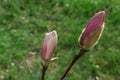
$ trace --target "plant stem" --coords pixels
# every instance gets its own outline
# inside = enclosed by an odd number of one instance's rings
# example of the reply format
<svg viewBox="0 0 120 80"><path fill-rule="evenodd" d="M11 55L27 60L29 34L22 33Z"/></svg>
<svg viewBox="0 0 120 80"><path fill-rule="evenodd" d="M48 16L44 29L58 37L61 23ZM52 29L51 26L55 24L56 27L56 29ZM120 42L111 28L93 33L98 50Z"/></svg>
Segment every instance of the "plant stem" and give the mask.
<svg viewBox="0 0 120 80"><path fill-rule="evenodd" d="M48 67L49 66L43 65L42 70L41 80L44 80L45 78L45 74Z"/></svg>
<svg viewBox="0 0 120 80"><path fill-rule="evenodd" d="M75 63L87 50L85 50L81 49L79 52L73 59L68 67L60 79L60 80L64 80L64 79L72 67Z"/></svg>

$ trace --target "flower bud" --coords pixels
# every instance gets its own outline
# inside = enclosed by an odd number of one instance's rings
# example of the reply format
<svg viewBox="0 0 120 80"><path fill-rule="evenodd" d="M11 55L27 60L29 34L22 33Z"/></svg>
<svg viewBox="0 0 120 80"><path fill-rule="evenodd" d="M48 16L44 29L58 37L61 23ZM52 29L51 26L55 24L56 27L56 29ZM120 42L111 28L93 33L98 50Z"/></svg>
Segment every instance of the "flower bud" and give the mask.
<svg viewBox="0 0 120 80"><path fill-rule="evenodd" d="M78 40L79 43L82 49L88 50L92 48L92 46L93 48L95 44L96 44L100 37L103 31L104 27L104 20L105 12L103 11L96 13L90 20L87 26L83 31L81 35Z"/></svg>
<svg viewBox="0 0 120 80"><path fill-rule="evenodd" d="M52 57L56 47L57 43L57 39L58 39L56 31L51 31L53 32L46 33L45 39L44 40L42 44L41 54L41 58L45 61L50 61L50 60Z"/></svg>

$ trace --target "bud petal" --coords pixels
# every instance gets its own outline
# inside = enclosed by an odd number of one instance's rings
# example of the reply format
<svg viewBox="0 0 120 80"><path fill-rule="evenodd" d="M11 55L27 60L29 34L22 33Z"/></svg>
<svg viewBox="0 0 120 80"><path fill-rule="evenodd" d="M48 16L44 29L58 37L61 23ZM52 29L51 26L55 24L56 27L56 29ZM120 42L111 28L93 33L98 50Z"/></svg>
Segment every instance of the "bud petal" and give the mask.
<svg viewBox="0 0 120 80"><path fill-rule="evenodd" d="M105 12L103 11L96 13L91 19L88 24L86 28L84 30L79 38L79 40L78 40L81 47L82 48L86 50L88 50L93 47L94 47L95 43L96 44L100 37L104 28L104 20Z"/></svg>
<svg viewBox="0 0 120 80"><path fill-rule="evenodd" d="M41 58L46 61L50 61L50 60L52 57L56 47L57 43L57 39L58 39L56 31L52 31L52 32L47 33L43 42L41 52Z"/></svg>

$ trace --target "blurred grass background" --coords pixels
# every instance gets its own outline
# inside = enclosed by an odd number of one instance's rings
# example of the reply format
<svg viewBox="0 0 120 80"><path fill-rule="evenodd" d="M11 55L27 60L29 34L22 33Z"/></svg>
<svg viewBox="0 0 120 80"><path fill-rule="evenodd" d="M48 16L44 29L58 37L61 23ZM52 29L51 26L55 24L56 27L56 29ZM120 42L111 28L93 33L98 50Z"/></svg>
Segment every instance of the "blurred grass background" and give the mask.
<svg viewBox="0 0 120 80"><path fill-rule="evenodd" d="M73 67L68 75L67 74L66 80L120 80L120 24L120 1L118 0L0 0L0 78L4 80L40 80L41 71L41 67L40 50L42 41L44 38L44 34L49 31L56 30L59 38L58 43L55 54L53 55L59 57L59 60L50 64L48 71L47 70L46 80L59 80L60 76L66 68L72 59L77 53L79 50L79 46L77 41L79 36L80 35L82 30L87 24L90 19L96 12L101 11L106 11L105 25L105 29L101 38L98 44L91 50L84 55Z"/></svg>

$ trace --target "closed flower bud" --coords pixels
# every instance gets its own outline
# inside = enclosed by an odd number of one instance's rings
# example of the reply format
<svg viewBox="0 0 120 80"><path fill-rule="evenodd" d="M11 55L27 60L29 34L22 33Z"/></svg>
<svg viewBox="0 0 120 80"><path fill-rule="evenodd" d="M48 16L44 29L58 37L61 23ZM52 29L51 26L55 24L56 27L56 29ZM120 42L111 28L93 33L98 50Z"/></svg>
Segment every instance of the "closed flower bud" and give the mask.
<svg viewBox="0 0 120 80"><path fill-rule="evenodd" d="M88 50L92 48L93 46L94 48L94 46L98 41L103 31L104 27L104 20L105 12L103 11L96 13L91 19L88 24L87 26L83 31L81 35L78 40L79 43L82 49Z"/></svg>
<svg viewBox="0 0 120 80"><path fill-rule="evenodd" d="M44 40L42 44L41 54L41 58L45 61L50 61L50 60L52 57L56 47L57 43L57 39L58 39L56 31L51 31L53 32L46 33L45 39Z"/></svg>

